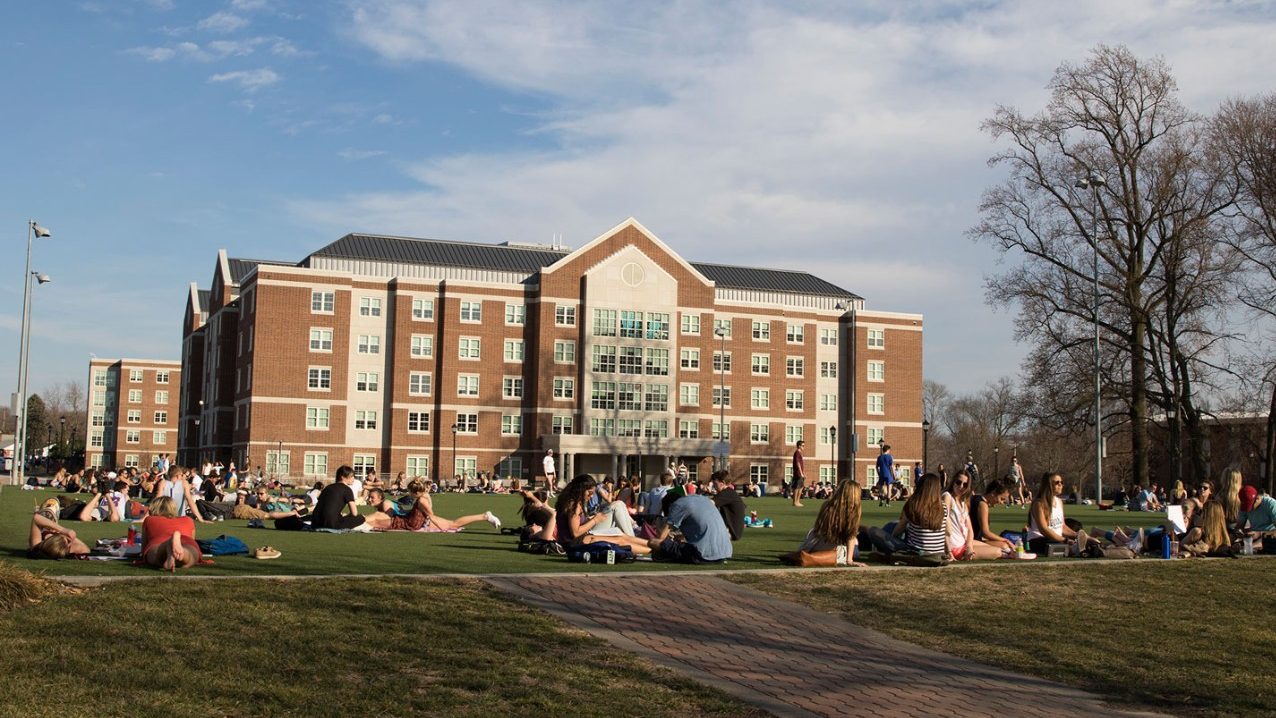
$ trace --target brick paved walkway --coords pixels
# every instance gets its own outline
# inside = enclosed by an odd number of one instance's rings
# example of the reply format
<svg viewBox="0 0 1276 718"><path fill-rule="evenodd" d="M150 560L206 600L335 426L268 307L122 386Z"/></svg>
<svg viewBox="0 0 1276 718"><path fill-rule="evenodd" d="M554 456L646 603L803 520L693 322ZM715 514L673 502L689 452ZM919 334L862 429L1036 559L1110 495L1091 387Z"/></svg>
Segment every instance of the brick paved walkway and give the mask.
<svg viewBox="0 0 1276 718"><path fill-rule="evenodd" d="M720 579L704 576L649 576L631 575L545 577L517 576L485 578L490 585L622 647L781 716L860 716L879 718L898 716L1115 716L1150 715L1118 710L1091 694L1042 679L1017 675L912 645L795 604Z"/></svg>

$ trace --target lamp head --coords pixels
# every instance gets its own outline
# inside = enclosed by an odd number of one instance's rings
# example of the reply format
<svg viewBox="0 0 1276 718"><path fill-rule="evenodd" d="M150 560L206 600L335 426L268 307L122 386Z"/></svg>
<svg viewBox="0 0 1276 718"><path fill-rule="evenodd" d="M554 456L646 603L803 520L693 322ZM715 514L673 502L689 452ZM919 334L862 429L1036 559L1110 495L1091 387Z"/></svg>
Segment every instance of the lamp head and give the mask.
<svg viewBox="0 0 1276 718"><path fill-rule="evenodd" d="M33 220L30 224L34 237L45 238L51 237L51 232L46 228L41 226Z"/></svg>
<svg viewBox="0 0 1276 718"><path fill-rule="evenodd" d="M51 277L47 274L35 272L31 273L35 277L39 284L43 284L51 282Z"/></svg>

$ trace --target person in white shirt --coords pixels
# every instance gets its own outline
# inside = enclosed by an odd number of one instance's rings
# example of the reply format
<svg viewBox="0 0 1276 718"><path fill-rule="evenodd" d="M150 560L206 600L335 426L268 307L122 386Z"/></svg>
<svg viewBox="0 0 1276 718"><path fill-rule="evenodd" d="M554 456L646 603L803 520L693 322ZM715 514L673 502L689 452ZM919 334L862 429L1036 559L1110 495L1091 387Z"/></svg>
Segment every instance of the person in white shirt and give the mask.
<svg viewBox="0 0 1276 718"><path fill-rule="evenodd" d="M554 459L552 450L547 450L546 454L543 460L543 472L546 478L547 486L552 489L557 486L557 480Z"/></svg>

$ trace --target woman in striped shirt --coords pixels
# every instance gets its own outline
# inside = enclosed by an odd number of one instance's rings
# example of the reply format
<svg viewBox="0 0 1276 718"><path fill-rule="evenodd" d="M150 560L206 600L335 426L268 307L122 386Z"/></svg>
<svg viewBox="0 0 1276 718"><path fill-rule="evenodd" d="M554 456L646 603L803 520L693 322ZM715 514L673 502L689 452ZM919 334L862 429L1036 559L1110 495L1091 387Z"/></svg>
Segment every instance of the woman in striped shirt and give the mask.
<svg viewBox="0 0 1276 718"><path fill-rule="evenodd" d="M941 481L935 473L927 473L922 478L917 488L905 503L900 520L895 527L893 534L897 537L902 537L909 548L920 553L943 554L946 560L952 559L952 554L947 539L945 506L942 497Z"/></svg>

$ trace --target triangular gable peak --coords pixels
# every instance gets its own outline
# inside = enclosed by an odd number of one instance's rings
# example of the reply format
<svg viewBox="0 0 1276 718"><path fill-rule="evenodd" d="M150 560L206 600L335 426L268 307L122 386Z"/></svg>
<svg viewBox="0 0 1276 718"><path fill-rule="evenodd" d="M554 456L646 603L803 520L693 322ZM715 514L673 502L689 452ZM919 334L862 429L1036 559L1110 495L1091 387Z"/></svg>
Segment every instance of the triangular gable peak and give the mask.
<svg viewBox="0 0 1276 718"><path fill-rule="evenodd" d="M201 306L198 288L196 282L191 282L189 286L185 317L185 334L188 335L199 329L203 325L204 321L202 313L205 310Z"/></svg>

